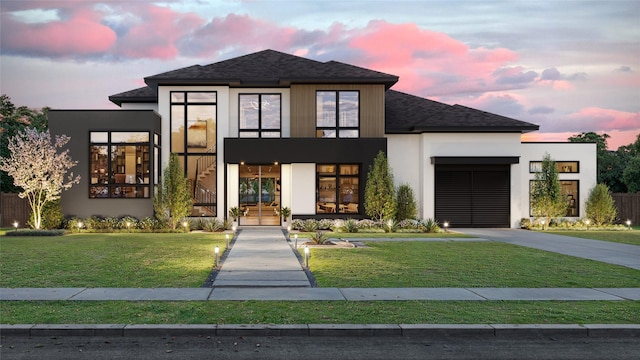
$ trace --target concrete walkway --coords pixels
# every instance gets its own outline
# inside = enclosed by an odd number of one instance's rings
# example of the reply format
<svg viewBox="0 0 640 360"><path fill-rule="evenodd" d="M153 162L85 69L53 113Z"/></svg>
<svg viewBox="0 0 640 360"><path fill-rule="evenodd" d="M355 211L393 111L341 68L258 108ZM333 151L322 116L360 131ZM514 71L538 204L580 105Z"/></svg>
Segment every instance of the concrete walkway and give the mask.
<svg viewBox="0 0 640 360"><path fill-rule="evenodd" d="M507 243L573 256L627 267L640 270L640 246L604 241L586 239L540 232L517 229L485 229L475 228L473 229L455 229L455 231L475 236L486 239Z"/></svg>
<svg viewBox="0 0 640 360"><path fill-rule="evenodd" d="M216 277L213 283L213 288L242 287L256 288L265 287L312 287L307 276L291 247L289 246L282 230L278 228L254 228L248 227L241 230L237 236L235 242Z"/></svg>

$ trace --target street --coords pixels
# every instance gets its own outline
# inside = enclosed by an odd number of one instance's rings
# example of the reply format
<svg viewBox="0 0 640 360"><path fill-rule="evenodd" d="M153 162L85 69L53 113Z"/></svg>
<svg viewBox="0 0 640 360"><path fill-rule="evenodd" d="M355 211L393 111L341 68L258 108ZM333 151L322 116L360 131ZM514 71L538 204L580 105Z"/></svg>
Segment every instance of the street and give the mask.
<svg viewBox="0 0 640 360"><path fill-rule="evenodd" d="M194 336L160 337L147 336L137 337L102 337L98 336L82 337L34 337L30 338L9 336L1 338L0 359L90 359L94 360L107 359L312 359L473 359L638 359L640 352L640 343L637 338L584 338L580 337L525 339L472 338L354 337L294 337L202 337Z"/></svg>

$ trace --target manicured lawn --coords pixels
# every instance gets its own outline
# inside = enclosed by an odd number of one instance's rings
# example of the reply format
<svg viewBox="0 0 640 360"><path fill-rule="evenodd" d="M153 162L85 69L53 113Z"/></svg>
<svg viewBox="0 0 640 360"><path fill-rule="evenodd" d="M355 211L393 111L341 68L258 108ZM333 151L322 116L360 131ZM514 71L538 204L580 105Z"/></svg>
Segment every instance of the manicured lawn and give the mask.
<svg viewBox="0 0 640 360"><path fill-rule="evenodd" d="M83 302L16 302L4 301L0 303L1 322L6 324L53 323L91 324L102 323L129 324L243 324L374 323L406 324L419 323L459 323L480 324L485 323L542 324L546 323L569 324L601 323L605 324L640 323L640 301L581 301L569 302L547 301L401 301L352 302L308 301L289 302L277 301L142 302L107 301Z"/></svg>
<svg viewBox="0 0 640 360"><path fill-rule="evenodd" d="M198 233L165 233L159 234L137 233L113 233L109 234L77 234L53 237L0 237L0 287L201 287L214 265L214 248L217 244L222 251L225 246L224 234Z"/></svg>
<svg viewBox="0 0 640 360"><path fill-rule="evenodd" d="M618 266L509 244L493 242L366 242L370 248L342 249L311 248L309 265L320 287L527 287L640 287L640 271Z"/></svg>
<svg viewBox="0 0 640 360"><path fill-rule="evenodd" d="M622 243L640 246L640 229L632 227L632 229L628 231L621 230L619 231L573 231L569 230L563 231L545 231L554 234L568 236L591 239Z"/></svg>

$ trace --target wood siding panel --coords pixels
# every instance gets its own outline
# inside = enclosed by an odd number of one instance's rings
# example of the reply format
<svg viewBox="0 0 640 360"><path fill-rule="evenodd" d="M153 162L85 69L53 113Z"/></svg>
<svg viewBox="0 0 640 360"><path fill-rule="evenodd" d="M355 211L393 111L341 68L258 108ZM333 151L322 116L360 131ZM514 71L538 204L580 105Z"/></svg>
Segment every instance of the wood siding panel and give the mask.
<svg viewBox="0 0 640 360"><path fill-rule="evenodd" d="M315 137L316 123L316 91L329 90L356 90L360 92L360 137L383 137L385 128L384 85L361 85L357 84L335 85L329 84L325 85L311 84L303 85L291 85L291 137Z"/></svg>
<svg viewBox="0 0 640 360"><path fill-rule="evenodd" d="M0 226L5 227L13 226L13 224L16 220L21 228L27 227L27 223L30 217L31 209L27 199L19 198L18 193L0 193L0 211L2 215Z"/></svg>

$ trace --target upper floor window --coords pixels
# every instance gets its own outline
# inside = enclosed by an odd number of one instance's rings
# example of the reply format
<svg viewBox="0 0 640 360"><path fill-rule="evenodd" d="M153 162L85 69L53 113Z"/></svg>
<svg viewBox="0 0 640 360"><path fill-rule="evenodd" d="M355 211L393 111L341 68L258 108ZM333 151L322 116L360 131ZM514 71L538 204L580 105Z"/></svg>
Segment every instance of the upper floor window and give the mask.
<svg viewBox="0 0 640 360"><path fill-rule="evenodd" d="M359 91L316 91L316 125L317 137L322 138L355 138L359 137Z"/></svg>
<svg viewBox="0 0 640 360"><path fill-rule="evenodd" d="M90 175L89 198L150 198L150 182L157 178L151 173L150 144L150 137L149 132L134 132L103 131L90 133Z"/></svg>
<svg viewBox="0 0 640 360"><path fill-rule="evenodd" d="M557 161L555 162L558 173L579 173L579 161ZM542 167L542 161L530 161L530 173L540 172Z"/></svg>
<svg viewBox="0 0 640 360"><path fill-rule="evenodd" d="M239 94L239 136L255 138L259 137L266 138L279 138L281 135L281 94Z"/></svg>
<svg viewBox="0 0 640 360"><path fill-rule="evenodd" d="M216 112L217 92L171 92L171 152L178 153L216 153Z"/></svg>

